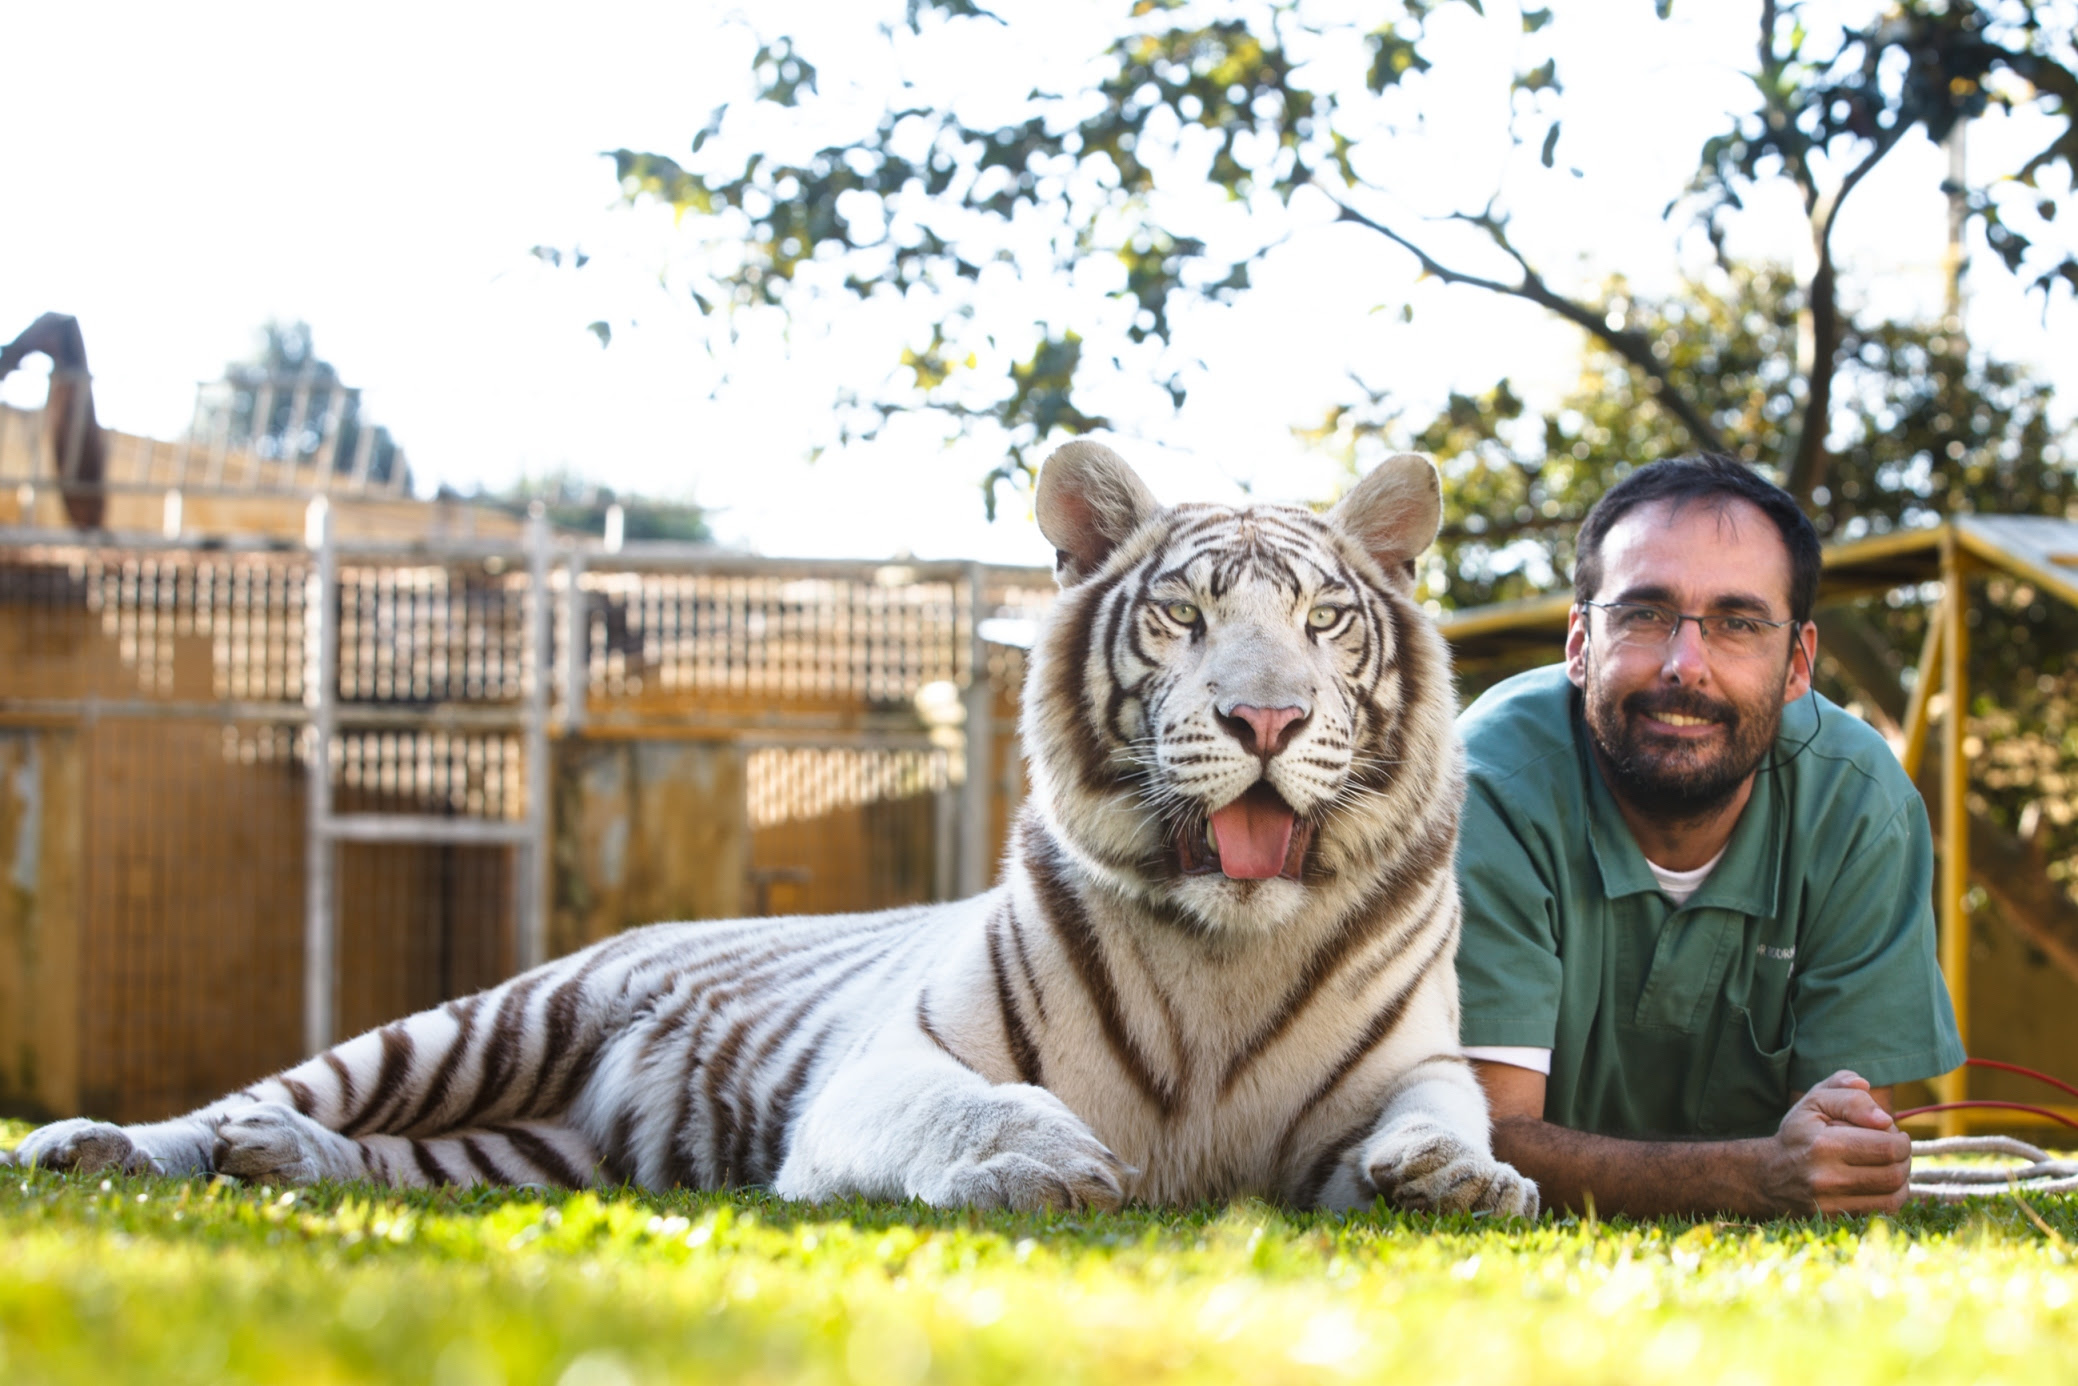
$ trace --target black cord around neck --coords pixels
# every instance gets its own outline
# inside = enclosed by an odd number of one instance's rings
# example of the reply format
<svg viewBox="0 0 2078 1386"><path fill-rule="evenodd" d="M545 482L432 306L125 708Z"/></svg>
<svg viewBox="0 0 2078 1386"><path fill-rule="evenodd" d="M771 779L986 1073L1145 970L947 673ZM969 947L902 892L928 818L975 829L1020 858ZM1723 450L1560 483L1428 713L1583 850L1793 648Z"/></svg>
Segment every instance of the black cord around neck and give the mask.
<svg viewBox="0 0 2078 1386"><path fill-rule="evenodd" d="M1782 769L1796 760L1814 741L1822 729L1822 707L1814 681L1808 690L1806 697L1810 703L1814 719L1813 731L1786 758L1776 759L1771 755L1770 759L1756 769L1770 771Z"/></svg>

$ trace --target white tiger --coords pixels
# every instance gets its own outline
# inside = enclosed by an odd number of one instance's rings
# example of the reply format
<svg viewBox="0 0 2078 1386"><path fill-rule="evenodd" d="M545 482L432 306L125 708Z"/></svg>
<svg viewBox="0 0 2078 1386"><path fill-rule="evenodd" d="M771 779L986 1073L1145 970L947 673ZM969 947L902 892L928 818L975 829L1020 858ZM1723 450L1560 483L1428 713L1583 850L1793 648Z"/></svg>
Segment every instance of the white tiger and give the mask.
<svg viewBox="0 0 2078 1386"><path fill-rule="evenodd" d="M186 1116L140 1127L68 1119L31 1133L16 1161L66 1169L225 1173L280 1182L370 1178L393 1185L493 1183L767 1186L789 1199L918 1198L935 1205L1097 1207L1257 1196L1341 1208L1384 1195L1405 1208L1536 1214L1537 1187L1491 1155L1486 1104L1457 1043L1455 836L1462 790L1446 649L1410 599L1414 557L1434 539L1440 512L1435 469L1414 455L1385 462L1324 517L1293 506L1160 506L1115 453L1078 441L1048 459L1036 497L1040 528L1058 551L1062 594L1035 647L1023 707L1032 786L997 888L966 901L866 915L662 924L619 935L478 994L382 1027Z"/></svg>

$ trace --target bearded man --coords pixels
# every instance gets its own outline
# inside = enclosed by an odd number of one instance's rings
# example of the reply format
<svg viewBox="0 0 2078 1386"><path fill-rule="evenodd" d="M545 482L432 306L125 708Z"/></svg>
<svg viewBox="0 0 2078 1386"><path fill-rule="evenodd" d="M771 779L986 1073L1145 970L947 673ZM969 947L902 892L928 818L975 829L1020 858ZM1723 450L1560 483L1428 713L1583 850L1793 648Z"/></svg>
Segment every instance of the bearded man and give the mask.
<svg viewBox="0 0 2078 1386"><path fill-rule="evenodd" d="M1459 955L1463 1042L1490 1099L1495 1155L1538 1182L1546 1205L1643 1216L1720 1213L1742 1216L1895 1210L1906 1198L1911 1144L1890 1118L1892 1085L1953 1070L1964 1057L1935 956L1931 835L1922 801L1881 736L1812 690L1819 541L1793 498L1738 462L1706 455L1643 466L1610 490L1581 525L1564 664L1515 677L1486 692L1461 718L1471 782L1458 853L1466 920Z"/></svg>

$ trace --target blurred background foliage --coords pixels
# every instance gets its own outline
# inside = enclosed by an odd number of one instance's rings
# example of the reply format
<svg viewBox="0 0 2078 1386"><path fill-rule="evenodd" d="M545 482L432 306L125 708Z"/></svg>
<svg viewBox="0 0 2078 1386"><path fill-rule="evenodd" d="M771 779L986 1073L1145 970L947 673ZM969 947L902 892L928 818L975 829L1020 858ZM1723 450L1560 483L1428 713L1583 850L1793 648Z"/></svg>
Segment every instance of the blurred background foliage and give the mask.
<svg viewBox="0 0 2078 1386"><path fill-rule="evenodd" d="M1487 10L1482 0L1405 0L1380 23L1300 0L1206 4L1140 0L1121 9L1118 29L1086 89L1030 92L1018 121L974 127L904 78L867 129L801 157L780 153L755 108L719 107L680 156L622 148L612 156L624 196L668 203L700 250L699 306L726 319L748 307L808 315L841 301L895 294L926 306L935 328L879 386L846 400L861 433L896 410L938 409L957 427L984 420L1001 429L1011 456L982 483L1027 485L1035 461L1063 437L1108 424L1073 402L1078 381L1105 367L1159 382L1179 404L1193 384L1193 362L1171 340L1179 311L1244 295L1262 255L1332 218L1373 232L1379 256L1413 255L1428 275L1530 302L1575 325L1622 366L1619 383L1678 425L1690 446L1737 450L1773 466L1800 497L1830 490L1838 370L1871 354L1842 301L1831 241L1839 213L1870 172L1909 138L1947 140L1970 120L2025 107L2048 137L2025 161L1953 190L1958 228L1978 226L2004 266L2044 296L2078 286L2078 261L2041 236L2057 209L2038 189L2068 180L2078 156L2078 103L2069 0L1828 5L1760 2L1749 72L1754 103L1703 144L1688 192L1669 208L1670 237L1689 225L1706 234L1726 281L1706 299L1632 314L1621 280L1573 293L1547 279L1516 245L1502 188L1483 206L1404 224L1388 212L1393 142L1421 119L1432 29L1444 10ZM1559 23L1552 9L1518 6L1521 66L1507 93L1510 136L1552 177L1566 177L1565 82L1549 42ZM1724 257L1725 222L1772 183L1793 188L1808 222L1811 267L1800 277L1742 269ZM983 308L1004 281L1080 276L1104 284L1103 321L1034 324L1037 336L991 321ZM801 107L819 100L812 34L766 38L754 57L759 106ZM914 0L886 31L892 70L945 26L1004 22L968 0ZM1709 358L1732 345L1780 413L1763 419L1698 395ZM1657 318L1686 338L1707 324L1719 340L1686 350L1650 330ZM1207 185L1222 194L1220 208L1163 193ZM1355 48L1369 56L1358 80L1331 58ZM1891 364L1938 374L1926 359ZM1544 460L1529 437L1521 460Z"/></svg>
<svg viewBox="0 0 2078 1386"><path fill-rule="evenodd" d="M1390 451L1410 448L1434 456L1445 476L1445 530L1424 571L1425 588L1446 610L1526 597L1568 586L1576 525L1606 489L1641 464L1695 450L1696 442L1680 422L1651 404L1659 389L1677 389L1709 419L1724 450L1760 465L1779 454L1802 404L1803 382L1793 369L1802 291L1784 268L1731 265L1658 300L1637 295L1618 277L1600 287L1611 318L1649 343L1663 374L1648 378L1600 341L1587 341L1574 386L1549 411L1530 411L1505 379L1479 394L1453 394L1441 413L1411 422L1386 391L1366 391L1301 434L1344 459L1354 475ZM1954 510L2078 516L2078 440L2056 422L2052 387L2025 368L1971 351L1957 321L1876 322L1850 330L1835 374L1828 480L1804 499L1823 539L1849 540L1931 525Z"/></svg>
<svg viewBox="0 0 2078 1386"><path fill-rule="evenodd" d="M1263 255L1330 222L1366 230L1376 256L1413 258L1427 277L1534 304L1583 334L1577 380L1553 408L1533 409L1505 378L1414 414L1352 363L1347 401L1295 429L1357 473L1384 452L1412 448L1434 456L1445 477L1446 528L1421 577L1437 609L1466 608L1565 588L1576 522L1609 485L1645 461L1703 448L1749 459L1797 494L1828 540L1853 540L1976 510L2078 517L2078 447L2044 380L1971 346L1962 316L1966 244L1989 247L1985 272L2015 275L2044 305L2078 291L2078 262L2049 231L2078 165L2078 71L2071 0L1916 0L1755 3L1749 105L1704 141L1687 191L1666 208L1670 241L1695 232L1708 247L1688 280L1664 295L1637 293L1621 274L1576 287L1554 282L1517 243L1506 193L1436 218L1392 211L1392 142L1420 122L1437 18L1458 6L1489 16L1483 0L1408 0L1361 21L1305 0L1224 3L1136 0L1082 89L1030 92L1019 120L975 127L907 82L853 135L800 158L760 146L754 109L717 108L680 155L621 149L612 156L624 197L669 204L704 269L691 292L716 322L757 307L800 317L887 295L928 308L931 336L843 401L846 436L869 435L896 412L939 411L952 429L988 427L1005 441L1006 460L980 482L992 514L999 487L1025 488L1050 447L1110 422L1078 401L1094 372L1155 382L1179 408L1199 378L1174 336L1180 314L1245 296ZM2036 949L2078 974L2078 731L2072 724L2078 612L2003 578L1975 606L1978 876ZM1925 322L1871 317L1834 258L1840 211L1895 149L1922 138L1950 147L1948 311ZM1909 692L1930 594L1912 589L1826 611L1822 686L1880 727L1894 730ZM1506 94L1508 129L1532 177L1570 177L1564 74L1553 51L1557 9L1519 4L1519 66ZM1809 251L1791 265L1740 263L1727 252L1726 225L1763 191L1787 186L1802 212ZM1009 283L1080 277L1104 289L1089 318L1008 329L985 310ZM757 106L800 107L819 100L812 34L765 38L756 56ZM1965 172L1960 150L1968 123L2019 111L2043 137L2012 165ZM911 0L883 33L893 55L956 25L1005 22L971 0ZM2020 900L2000 883L2023 867L2057 888ZM1326 80L1354 68L1315 60L1354 44L1367 55L1358 80ZM1210 186L1218 214L1166 191Z"/></svg>

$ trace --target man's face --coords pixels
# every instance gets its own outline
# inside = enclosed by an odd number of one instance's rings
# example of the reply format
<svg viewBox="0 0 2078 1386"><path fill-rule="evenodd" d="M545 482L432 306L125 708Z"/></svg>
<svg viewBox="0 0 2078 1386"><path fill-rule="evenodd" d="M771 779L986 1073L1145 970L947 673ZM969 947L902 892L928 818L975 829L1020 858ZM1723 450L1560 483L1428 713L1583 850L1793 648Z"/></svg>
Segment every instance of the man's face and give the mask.
<svg viewBox="0 0 2078 1386"><path fill-rule="evenodd" d="M1730 803L1772 747L1785 706L1808 691L1815 627L1785 627L1744 656L1707 642L1694 622L1684 622L1663 646L1620 643L1609 613L1576 608L1568 622L1568 673L1583 692L1588 729L1615 790L1638 810L1675 821L1704 816ZM1790 559L1778 530L1763 512L1743 499L1712 497L1688 502L1657 501L1631 510L1606 533L1602 547L1602 580L1594 601L1650 604L1683 613L1789 620Z"/></svg>

